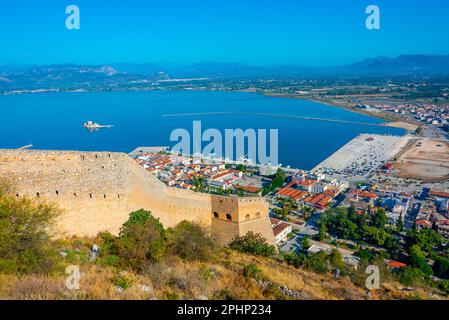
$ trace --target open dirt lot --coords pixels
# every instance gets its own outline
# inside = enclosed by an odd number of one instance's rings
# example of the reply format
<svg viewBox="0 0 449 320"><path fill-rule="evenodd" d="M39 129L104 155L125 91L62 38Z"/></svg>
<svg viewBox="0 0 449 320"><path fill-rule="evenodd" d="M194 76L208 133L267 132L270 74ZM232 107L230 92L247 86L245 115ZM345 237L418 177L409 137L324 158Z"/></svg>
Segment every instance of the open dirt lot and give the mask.
<svg viewBox="0 0 449 320"><path fill-rule="evenodd" d="M449 144L447 141L428 139L420 139L419 138L410 140L408 144L397 156L396 168L400 177L418 179L423 181L424 183L441 181L449 179Z"/></svg>
<svg viewBox="0 0 449 320"><path fill-rule="evenodd" d="M388 127L393 127L400 128L404 129L408 131L415 131L418 127L418 125L406 122L400 121L396 121L394 122L390 122L384 125Z"/></svg>

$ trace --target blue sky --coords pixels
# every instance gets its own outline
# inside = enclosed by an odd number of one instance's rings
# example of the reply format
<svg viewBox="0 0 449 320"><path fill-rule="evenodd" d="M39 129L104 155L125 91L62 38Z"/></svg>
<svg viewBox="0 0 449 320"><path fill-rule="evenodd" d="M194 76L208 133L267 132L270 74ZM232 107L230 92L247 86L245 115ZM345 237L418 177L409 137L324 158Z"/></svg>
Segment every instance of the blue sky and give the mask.
<svg viewBox="0 0 449 320"><path fill-rule="evenodd" d="M312 65L328 65L348 63L369 57L419 53L438 54L449 54L449 0L340 0L187 0L68 0L15 0L0 2L0 64L40 64L69 62L89 64L101 64L117 62L146 63L188 63L201 61L240 62L256 65L280 65L289 64ZM79 6L81 13L81 30L70 31L65 28L65 7L73 4ZM381 12L381 30L366 30L365 25L365 8L371 4L379 5Z"/></svg>

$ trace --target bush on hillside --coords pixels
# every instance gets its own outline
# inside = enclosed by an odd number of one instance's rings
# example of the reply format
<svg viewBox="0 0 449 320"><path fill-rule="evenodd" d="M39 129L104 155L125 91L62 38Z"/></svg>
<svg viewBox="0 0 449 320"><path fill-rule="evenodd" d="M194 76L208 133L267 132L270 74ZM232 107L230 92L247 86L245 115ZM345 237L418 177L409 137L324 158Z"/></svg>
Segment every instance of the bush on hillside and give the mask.
<svg viewBox="0 0 449 320"><path fill-rule="evenodd" d="M449 279L449 260L445 258L438 256L434 259L435 261L433 268L434 272L437 277L445 279Z"/></svg>
<svg viewBox="0 0 449 320"><path fill-rule="evenodd" d="M111 242L109 238L107 244L112 253L116 252L116 254L120 259L122 265L126 265L138 271L142 271L146 269L148 264L156 262L164 257L166 250L166 233L159 219L154 218L149 211L140 210L130 214L130 218L122 227L119 237Z"/></svg>
<svg viewBox="0 0 449 320"><path fill-rule="evenodd" d="M170 237L172 242L171 249L173 254L177 255L186 260L193 261L205 261L211 258L216 251L217 247L214 241L202 226L196 223L187 221L183 221L171 230Z"/></svg>
<svg viewBox="0 0 449 320"><path fill-rule="evenodd" d="M449 295L449 280L439 280L436 285L438 289L445 293L447 295Z"/></svg>
<svg viewBox="0 0 449 320"><path fill-rule="evenodd" d="M299 268L302 267L306 258L307 257L303 254L293 253L285 253L284 255L284 259L286 263L295 267L295 268Z"/></svg>
<svg viewBox="0 0 449 320"><path fill-rule="evenodd" d="M253 279L259 279L261 276L262 272L260 269L260 268L253 264L251 264L246 266L245 266L243 270L243 276L248 279L252 278Z"/></svg>
<svg viewBox="0 0 449 320"><path fill-rule="evenodd" d="M397 274L398 279L401 284L408 286L416 286L420 284L422 282L424 274L423 273L420 269L411 267L405 267L400 269Z"/></svg>
<svg viewBox="0 0 449 320"><path fill-rule="evenodd" d="M307 269L319 274L324 274L329 271L328 270L328 255L323 252L320 252L316 253L308 254L304 262L304 267Z"/></svg>
<svg viewBox="0 0 449 320"><path fill-rule="evenodd" d="M52 271L57 261L57 256L50 240L49 228L53 223L59 212L55 207L42 203L38 203L30 199L13 197L8 194L6 187L8 184L0 181L0 272L21 274L30 273L48 273Z"/></svg>
<svg viewBox="0 0 449 320"><path fill-rule="evenodd" d="M272 256L276 254L276 249L273 245L269 245L264 237L260 234L254 234L253 232L249 232L244 236L236 237L229 245L230 248L240 252L246 253L268 257Z"/></svg>

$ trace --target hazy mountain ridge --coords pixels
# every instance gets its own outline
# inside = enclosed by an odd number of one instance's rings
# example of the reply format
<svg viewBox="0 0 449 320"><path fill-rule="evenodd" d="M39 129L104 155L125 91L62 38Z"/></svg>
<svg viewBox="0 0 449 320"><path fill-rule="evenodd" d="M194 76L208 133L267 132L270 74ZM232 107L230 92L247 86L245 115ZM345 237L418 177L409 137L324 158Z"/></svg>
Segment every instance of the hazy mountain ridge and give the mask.
<svg viewBox="0 0 449 320"><path fill-rule="evenodd" d="M402 55L395 58L381 57L363 60L349 65L322 67L311 67L294 65L273 67L253 66L237 62L225 63L204 61L180 67L162 66L154 63L140 64L120 63L105 65L81 65L68 63L64 64L18 66L20 65L0 65L0 89L7 90L30 88L90 85L106 85L110 84L119 85L129 83L185 78L243 78L266 77L308 77L351 76L390 76L431 75L449 75L449 55Z"/></svg>
<svg viewBox="0 0 449 320"><path fill-rule="evenodd" d="M396 58L380 57L372 59L367 59L342 68L348 72L362 74L430 74L445 75L449 74L449 55L402 55Z"/></svg>

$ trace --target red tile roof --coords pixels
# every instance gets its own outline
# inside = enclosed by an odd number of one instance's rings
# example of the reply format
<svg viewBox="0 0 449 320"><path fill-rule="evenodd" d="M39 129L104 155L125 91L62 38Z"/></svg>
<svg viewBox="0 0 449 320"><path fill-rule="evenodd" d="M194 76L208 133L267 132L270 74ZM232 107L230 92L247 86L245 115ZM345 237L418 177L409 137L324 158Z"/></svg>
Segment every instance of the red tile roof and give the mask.
<svg viewBox="0 0 449 320"><path fill-rule="evenodd" d="M303 198L303 197L308 193L302 190L297 190L289 187L285 187L278 191L277 194L280 195L284 196L289 197L297 201Z"/></svg>
<svg viewBox="0 0 449 320"><path fill-rule="evenodd" d="M406 264L393 260L389 260L388 262L388 266L392 267L393 268L402 268L407 266Z"/></svg>
<svg viewBox="0 0 449 320"><path fill-rule="evenodd" d="M313 180L307 179L308 180L303 180L295 182L297 183L297 184L304 187L308 187L312 185L317 182L317 180Z"/></svg>
<svg viewBox="0 0 449 320"><path fill-rule="evenodd" d="M253 193L257 193L262 189L257 187L251 186L246 186L237 184L235 187L238 189Z"/></svg>
<svg viewBox="0 0 449 320"><path fill-rule="evenodd" d="M288 224L284 222L282 222L278 223L273 229L273 231L275 238L278 235L287 228L289 227L289 224Z"/></svg>
<svg viewBox="0 0 449 320"><path fill-rule="evenodd" d="M378 197L377 195L368 191L356 189L354 189L351 191L355 194L353 195L358 195L358 196L366 198L375 199Z"/></svg>
<svg viewBox="0 0 449 320"><path fill-rule="evenodd" d="M332 198L330 195L323 194L320 194L316 195L307 197L304 201L318 207L319 208L323 209L329 203Z"/></svg>
<svg viewBox="0 0 449 320"><path fill-rule="evenodd" d="M429 193L430 195L431 196L445 198L449 198L449 193L442 192L436 191L432 191Z"/></svg>
<svg viewBox="0 0 449 320"><path fill-rule="evenodd" d="M416 220L416 225L420 225L428 227L431 227L431 223L427 220L423 219L418 219L420 220Z"/></svg>

